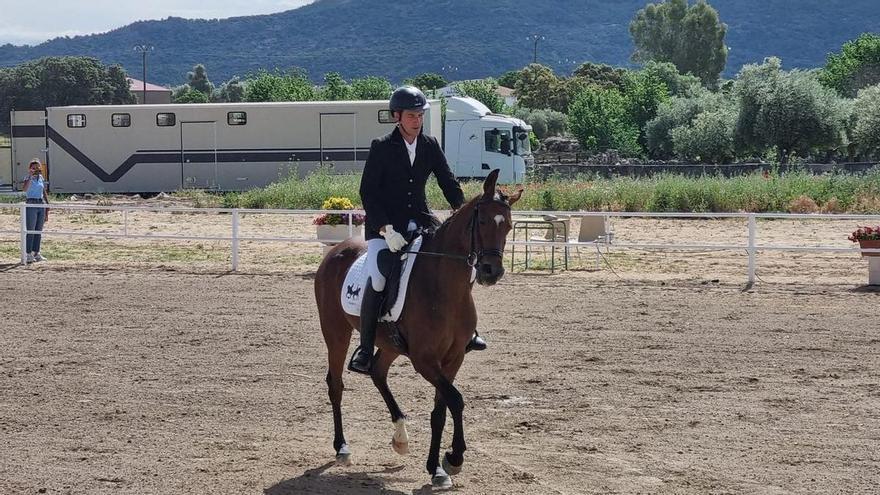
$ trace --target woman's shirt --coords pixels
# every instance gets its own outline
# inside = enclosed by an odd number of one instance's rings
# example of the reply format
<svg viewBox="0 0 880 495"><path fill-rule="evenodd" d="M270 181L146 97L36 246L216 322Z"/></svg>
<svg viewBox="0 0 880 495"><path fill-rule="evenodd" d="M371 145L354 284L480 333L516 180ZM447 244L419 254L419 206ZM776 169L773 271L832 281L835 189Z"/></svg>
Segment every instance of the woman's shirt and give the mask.
<svg viewBox="0 0 880 495"><path fill-rule="evenodd" d="M35 176L37 177L29 176L29 186L26 192L26 199L38 199L42 200L44 195L45 185L42 175Z"/></svg>

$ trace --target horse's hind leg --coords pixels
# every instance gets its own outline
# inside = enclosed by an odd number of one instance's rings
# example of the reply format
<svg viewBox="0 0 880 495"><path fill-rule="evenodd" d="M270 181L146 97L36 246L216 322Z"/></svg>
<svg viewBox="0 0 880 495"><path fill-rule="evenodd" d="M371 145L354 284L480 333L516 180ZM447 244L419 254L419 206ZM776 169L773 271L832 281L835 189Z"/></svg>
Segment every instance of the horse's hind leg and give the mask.
<svg viewBox="0 0 880 495"><path fill-rule="evenodd" d="M351 454L344 436L343 431L341 408L341 403L344 387L342 378L352 330L345 320L329 322L322 317L321 325L328 351L328 372L326 378L329 396L333 412L334 434L333 446L336 453L336 464L346 466L351 464Z"/></svg>
<svg viewBox="0 0 880 495"><path fill-rule="evenodd" d="M392 439L392 447L394 451L401 455L408 454L408 436L406 428L406 418L404 414L400 409L394 397L387 384L387 376L390 366L399 355L392 352L379 350L374 358L371 375L374 385L376 386L384 400L389 410L395 429Z"/></svg>

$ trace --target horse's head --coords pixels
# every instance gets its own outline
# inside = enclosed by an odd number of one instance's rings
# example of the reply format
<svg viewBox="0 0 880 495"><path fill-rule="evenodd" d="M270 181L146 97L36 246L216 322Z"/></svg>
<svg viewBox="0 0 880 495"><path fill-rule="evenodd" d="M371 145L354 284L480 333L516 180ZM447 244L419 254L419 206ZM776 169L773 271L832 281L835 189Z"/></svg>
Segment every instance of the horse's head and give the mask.
<svg viewBox="0 0 880 495"><path fill-rule="evenodd" d="M483 193L474 204L473 220L471 226L471 241L469 261L476 270L476 281L482 285L494 285L504 273L502 259L507 236L511 228L511 206L521 198L522 189L509 196L496 189L496 184L499 173L499 169L494 169L485 179L483 187Z"/></svg>

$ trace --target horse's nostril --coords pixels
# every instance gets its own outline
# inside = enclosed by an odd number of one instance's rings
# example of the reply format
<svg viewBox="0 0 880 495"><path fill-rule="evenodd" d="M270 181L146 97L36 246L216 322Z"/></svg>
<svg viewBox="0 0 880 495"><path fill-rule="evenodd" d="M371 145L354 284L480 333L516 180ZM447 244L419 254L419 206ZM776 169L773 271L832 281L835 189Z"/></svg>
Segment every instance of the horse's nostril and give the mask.
<svg viewBox="0 0 880 495"><path fill-rule="evenodd" d="M492 265L488 264L483 264L482 267L482 272L486 275L490 275L494 272L493 271Z"/></svg>

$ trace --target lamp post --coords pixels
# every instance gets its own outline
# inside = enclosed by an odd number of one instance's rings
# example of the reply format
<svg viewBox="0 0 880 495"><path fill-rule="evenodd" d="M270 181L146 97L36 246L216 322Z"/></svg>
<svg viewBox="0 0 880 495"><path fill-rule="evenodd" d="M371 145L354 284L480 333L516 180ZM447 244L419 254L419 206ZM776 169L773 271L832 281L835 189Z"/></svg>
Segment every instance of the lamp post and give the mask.
<svg viewBox="0 0 880 495"><path fill-rule="evenodd" d="M544 36L536 33L537 34L533 34L530 36L526 38L529 40L533 40L534 44L534 48L533 63L537 63L537 49L538 41L544 40L545 38Z"/></svg>
<svg viewBox="0 0 880 495"><path fill-rule="evenodd" d="M153 52L155 48L151 45L145 45L137 45L133 47L134 52L142 52L142 63L143 73L142 71L143 93L142 104L146 104L147 95L146 84L147 86L146 77L146 57L148 52Z"/></svg>

